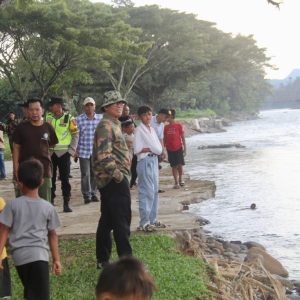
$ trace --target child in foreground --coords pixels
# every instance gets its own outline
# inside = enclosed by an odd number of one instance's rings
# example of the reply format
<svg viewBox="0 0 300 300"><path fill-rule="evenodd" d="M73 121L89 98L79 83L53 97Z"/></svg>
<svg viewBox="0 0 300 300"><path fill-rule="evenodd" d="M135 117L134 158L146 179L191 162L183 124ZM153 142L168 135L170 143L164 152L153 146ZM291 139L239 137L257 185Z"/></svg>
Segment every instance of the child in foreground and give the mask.
<svg viewBox="0 0 300 300"><path fill-rule="evenodd" d="M2 269L0 269L0 298L6 299L10 299L11 293L11 281L9 268L7 256L6 248L4 247L2 252L0 252L0 258L2 261ZM5 203L4 199L0 197L0 213L4 208L6 203Z"/></svg>
<svg viewBox="0 0 300 300"><path fill-rule="evenodd" d="M60 226L60 222L54 207L48 201L39 198L38 189L43 180L43 166L37 159L31 159L21 163L18 170L18 177L19 183L23 196L17 198L8 202L0 216L0 253L1 253L8 238L12 251L12 257L21 281L24 287L24 299L29 300L49 300L49 273L48 260L49 262L48 242L52 256L52 271L57 275L61 273L61 267L58 246L58 238L55 229ZM0 259L0 266L2 266L2 259Z"/></svg>
<svg viewBox="0 0 300 300"><path fill-rule="evenodd" d="M152 277L147 273L143 264L138 260L132 257L125 257L114 263L107 265L102 272L99 277L96 289L96 300L149 300L152 296L154 288L154 283Z"/></svg>

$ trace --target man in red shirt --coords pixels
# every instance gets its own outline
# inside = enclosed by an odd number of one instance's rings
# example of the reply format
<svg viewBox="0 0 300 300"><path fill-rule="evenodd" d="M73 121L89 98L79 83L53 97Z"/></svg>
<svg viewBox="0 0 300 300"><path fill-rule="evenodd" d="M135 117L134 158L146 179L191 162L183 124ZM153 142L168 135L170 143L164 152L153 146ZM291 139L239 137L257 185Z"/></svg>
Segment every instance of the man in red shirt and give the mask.
<svg viewBox="0 0 300 300"><path fill-rule="evenodd" d="M184 157L186 154L186 146L183 127L180 123L175 122L176 111L173 109L171 109L171 116L166 121L170 124L164 126L164 144L168 154L168 159L170 164L172 168L172 173L175 181L174 188L177 189L184 186L184 182L182 178L183 174Z"/></svg>

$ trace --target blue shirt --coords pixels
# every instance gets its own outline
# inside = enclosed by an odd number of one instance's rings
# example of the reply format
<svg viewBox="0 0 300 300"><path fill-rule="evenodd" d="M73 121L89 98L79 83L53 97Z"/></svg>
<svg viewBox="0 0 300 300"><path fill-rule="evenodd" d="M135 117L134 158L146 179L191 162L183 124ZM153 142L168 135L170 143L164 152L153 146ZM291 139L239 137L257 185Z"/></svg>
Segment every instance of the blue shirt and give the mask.
<svg viewBox="0 0 300 300"><path fill-rule="evenodd" d="M89 119L85 113L83 113L76 118L78 127L79 129L79 140L77 150L78 153L80 158L90 158L92 154L95 130L98 124L102 118L102 114L97 114L95 113L93 118Z"/></svg>

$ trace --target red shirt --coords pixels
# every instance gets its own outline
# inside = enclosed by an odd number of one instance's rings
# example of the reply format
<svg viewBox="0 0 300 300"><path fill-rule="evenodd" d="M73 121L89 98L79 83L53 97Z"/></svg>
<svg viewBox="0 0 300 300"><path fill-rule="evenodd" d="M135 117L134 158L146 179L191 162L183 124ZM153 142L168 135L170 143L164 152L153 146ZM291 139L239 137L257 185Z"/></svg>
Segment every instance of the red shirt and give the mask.
<svg viewBox="0 0 300 300"><path fill-rule="evenodd" d="M176 124L169 125L165 125L164 130L164 140L166 148L169 151L176 151L182 148L182 137L184 133L183 126L179 123L174 123Z"/></svg>

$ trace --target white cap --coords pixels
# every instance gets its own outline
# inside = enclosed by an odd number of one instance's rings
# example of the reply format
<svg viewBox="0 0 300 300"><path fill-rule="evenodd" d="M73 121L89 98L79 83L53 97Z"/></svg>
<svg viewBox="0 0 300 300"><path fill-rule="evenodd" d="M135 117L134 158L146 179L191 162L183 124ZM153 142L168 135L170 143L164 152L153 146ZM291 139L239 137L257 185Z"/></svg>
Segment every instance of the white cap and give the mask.
<svg viewBox="0 0 300 300"><path fill-rule="evenodd" d="M87 105L89 103L93 104L95 107L95 100L93 98L89 97L88 97L84 99L83 106Z"/></svg>

